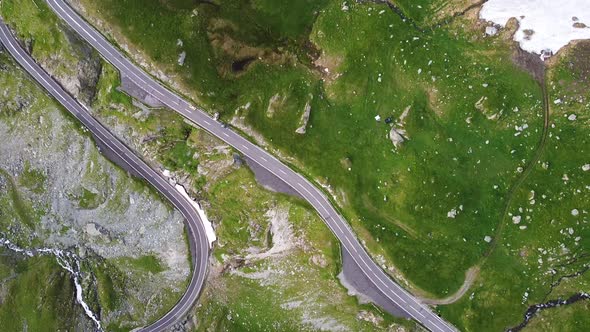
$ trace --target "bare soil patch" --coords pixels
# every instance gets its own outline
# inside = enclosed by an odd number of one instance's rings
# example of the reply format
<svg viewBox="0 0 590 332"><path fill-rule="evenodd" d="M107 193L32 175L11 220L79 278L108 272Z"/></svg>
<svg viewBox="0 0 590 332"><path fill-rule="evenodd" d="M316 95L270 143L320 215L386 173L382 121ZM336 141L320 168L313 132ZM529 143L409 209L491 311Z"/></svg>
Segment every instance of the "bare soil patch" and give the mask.
<svg viewBox="0 0 590 332"><path fill-rule="evenodd" d="M512 61L520 68L531 74L534 79L542 85L544 84L545 64L538 55L534 54L524 51L514 42L514 50L512 56Z"/></svg>
<svg viewBox="0 0 590 332"><path fill-rule="evenodd" d="M212 19L209 24L207 33L211 46L217 54L219 58L224 59L218 69L222 76L237 75L244 73L253 62L260 61L269 64L285 65L289 64L294 65L297 61L295 56L290 53L276 49L252 46L235 39L230 35L237 29L234 23L220 19Z"/></svg>

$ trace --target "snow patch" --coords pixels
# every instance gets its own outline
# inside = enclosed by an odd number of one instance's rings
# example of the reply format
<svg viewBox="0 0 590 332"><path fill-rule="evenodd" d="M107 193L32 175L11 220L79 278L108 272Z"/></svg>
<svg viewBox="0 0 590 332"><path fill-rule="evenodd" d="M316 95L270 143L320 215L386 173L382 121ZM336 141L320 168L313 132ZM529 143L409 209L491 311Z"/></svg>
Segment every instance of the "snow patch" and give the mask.
<svg viewBox="0 0 590 332"><path fill-rule="evenodd" d="M186 198L197 212L200 218L204 225L206 232L207 237L209 241L209 246L211 249L213 242L217 241L217 238L213 228L212 224L207 217L205 212L198 203L189 196L186 190L182 185L176 184L175 188L182 196Z"/></svg>
<svg viewBox="0 0 590 332"><path fill-rule="evenodd" d="M212 248L212 245L217 239L214 229L205 212L201 207L199 203L194 200L187 192L185 188L182 185L178 184L172 173L169 170L165 169L161 172L169 181L170 184L174 185L175 189L187 200L196 211L200 218L203 223L206 233L207 238L209 242L209 248Z"/></svg>

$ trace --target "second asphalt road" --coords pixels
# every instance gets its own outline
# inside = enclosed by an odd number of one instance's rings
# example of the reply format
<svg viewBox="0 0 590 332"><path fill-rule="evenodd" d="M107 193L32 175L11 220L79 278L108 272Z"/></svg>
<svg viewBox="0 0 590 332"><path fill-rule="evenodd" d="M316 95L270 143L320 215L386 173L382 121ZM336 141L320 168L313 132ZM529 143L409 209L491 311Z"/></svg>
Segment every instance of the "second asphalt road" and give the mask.
<svg viewBox="0 0 590 332"><path fill-rule="evenodd" d="M189 247L194 268L188 288L174 308L151 325L143 329L144 332L161 331L172 326L186 315L198 298L206 278L209 253L209 244L203 222L190 201L179 192L164 178L157 172L151 168L127 146L120 141L105 127L93 117L87 109L76 101L31 58L18 43L6 25L0 20L0 41L21 66L61 104L92 133L99 145L108 149L116 158L135 174L141 176L153 186L173 204L184 216L188 231Z"/></svg>

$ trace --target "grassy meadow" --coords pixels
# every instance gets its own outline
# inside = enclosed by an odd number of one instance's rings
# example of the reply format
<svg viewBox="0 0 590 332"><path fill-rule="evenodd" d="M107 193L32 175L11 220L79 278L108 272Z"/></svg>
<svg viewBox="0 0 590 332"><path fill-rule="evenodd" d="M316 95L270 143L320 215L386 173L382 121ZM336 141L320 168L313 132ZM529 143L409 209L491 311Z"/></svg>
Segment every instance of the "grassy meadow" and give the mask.
<svg viewBox="0 0 590 332"><path fill-rule="evenodd" d="M504 35L484 38L482 28L463 16L448 25L432 28L438 9L460 9L464 1L395 1L405 18L383 4L330 1L233 1L197 3L188 0L160 1L80 1L87 19L109 27L103 32L140 63L160 71L207 111L220 113L224 122L243 117L249 135L259 134L267 143L312 179L328 185L335 202L369 248L409 289L428 297L448 297L460 288L470 267L481 266L472 288L457 302L437 309L461 330L490 331L516 326L529 305L588 289L586 274L550 287L560 277L582 270L586 265L588 204L586 198L590 173L584 171L588 133L588 65L583 56L587 50L582 46L552 65L547 78L551 116L550 133L539 162L530 173L522 173L539 148L544 120L542 87L512 62L512 44ZM216 210L225 211L225 226L219 229L220 241L228 241L228 247L217 249L217 258L250 245L248 230L240 227L243 204L258 206L253 197L230 191L232 184L243 180L233 178L214 184L206 195ZM164 112L154 112L168 123L158 150L166 167L196 176L203 159L187 158L196 152L194 130ZM154 116L139 123L128 114L105 106L100 113L150 131L160 127ZM395 148L388 136L392 126L405 129L407 141ZM312 109L305 135L295 132L308 103ZM572 318L585 304L578 304L567 309ZM577 319L567 329L574 331L585 323ZM118 80L111 70L107 86ZM181 66L177 60L183 51L187 57ZM541 315L559 315L559 308ZM524 178L511 197L511 188ZM262 237L253 243L260 245L266 240ZM264 210L252 213L260 218ZM228 310L225 303L217 311Z"/></svg>

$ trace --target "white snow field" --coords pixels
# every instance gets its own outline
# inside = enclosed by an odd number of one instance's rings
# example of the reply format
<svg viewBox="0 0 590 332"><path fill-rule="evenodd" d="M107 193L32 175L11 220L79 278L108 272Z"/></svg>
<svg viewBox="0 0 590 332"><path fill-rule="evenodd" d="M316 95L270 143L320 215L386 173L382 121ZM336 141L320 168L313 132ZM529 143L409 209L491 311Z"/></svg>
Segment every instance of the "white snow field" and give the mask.
<svg viewBox="0 0 590 332"><path fill-rule="evenodd" d="M505 26L508 20L513 17L519 21L519 27L513 39L518 42L523 50L541 55L544 49L556 53L564 46L573 40L590 39L590 0L490 0L483 5L480 14L481 19L492 22L501 26Z"/></svg>

